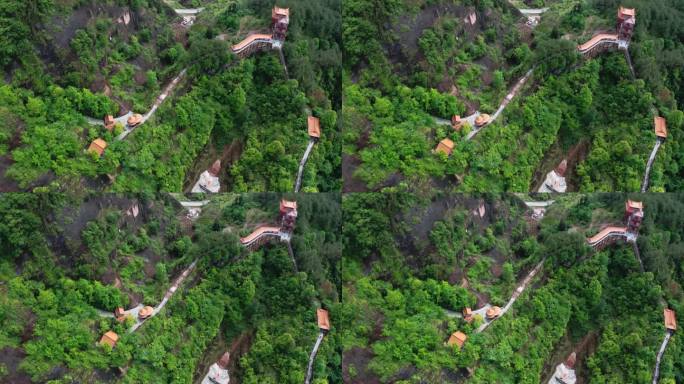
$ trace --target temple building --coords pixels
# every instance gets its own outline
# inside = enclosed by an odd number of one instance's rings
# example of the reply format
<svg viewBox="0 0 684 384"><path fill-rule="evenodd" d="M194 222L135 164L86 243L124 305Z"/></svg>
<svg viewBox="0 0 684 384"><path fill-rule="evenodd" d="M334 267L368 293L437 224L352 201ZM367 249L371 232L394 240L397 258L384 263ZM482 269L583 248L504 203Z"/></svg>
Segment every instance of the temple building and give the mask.
<svg viewBox="0 0 684 384"><path fill-rule="evenodd" d="M106 115L104 118L104 124L105 128L109 131L112 131L115 125L115 121L112 115Z"/></svg>
<svg viewBox="0 0 684 384"><path fill-rule="evenodd" d="M667 125L666 120L662 117L655 117L654 120L654 128L656 136L660 139L665 140L667 137Z"/></svg>
<svg viewBox="0 0 684 384"><path fill-rule="evenodd" d="M665 309L664 312L664 316L665 328L670 331L674 332L677 328L676 320L675 311L671 309Z"/></svg>
<svg viewBox="0 0 684 384"><path fill-rule="evenodd" d="M328 332L330 329L330 324L328 311L324 309L317 309L317 322L318 326L321 331Z"/></svg>
<svg viewBox="0 0 684 384"><path fill-rule="evenodd" d="M567 188L565 177L565 173L567 169L567 160L564 159L555 169L548 173L545 180L542 184L538 191L538 192L543 193L562 193L566 192Z"/></svg>
<svg viewBox="0 0 684 384"><path fill-rule="evenodd" d="M643 208L643 203L638 201L627 200L625 207L625 219L627 222L627 226L628 232L633 233L637 233L641 224L644 215Z"/></svg>
<svg viewBox="0 0 684 384"><path fill-rule="evenodd" d="M293 232L297 216L297 201L289 201L283 199L280 204L281 224L281 232Z"/></svg>
<svg viewBox="0 0 684 384"><path fill-rule="evenodd" d="M127 120L127 125L130 127L134 127L138 125L142 122L143 118L144 117L140 114L132 114Z"/></svg>
<svg viewBox="0 0 684 384"><path fill-rule="evenodd" d="M475 120L475 123L476 127L481 127L489 123L491 119L490 115L486 114L482 114L478 116L477 116Z"/></svg>
<svg viewBox="0 0 684 384"><path fill-rule="evenodd" d="M576 353L572 352L565 361L557 366L555 371L552 377L547 384L575 384L577 381L576 373L575 372L574 367L576 363Z"/></svg>
<svg viewBox="0 0 684 384"><path fill-rule="evenodd" d="M90 145L88 149L88 152L95 153L99 156L102 156L107 146L108 146L107 142L102 139L98 138L93 141Z"/></svg>
<svg viewBox="0 0 684 384"><path fill-rule="evenodd" d="M154 312L154 308L150 306L145 306L139 311L138 316L141 319L146 319L152 316Z"/></svg>
<svg viewBox="0 0 684 384"><path fill-rule="evenodd" d="M436 148L435 147L435 152L440 152L445 154L449 156L453 153L454 143L451 139L445 138L439 142Z"/></svg>
<svg viewBox="0 0 684 384"><path fill-rule="evenodd" d="M116 333L112 331L107 331L102 337L99 342L100 345L109 345L113 349L116 345L118 341L119 337Z"/></svg>
<svg viewBox="0 0 684 384"><path fill-rule="evenodd" d="M319 139L321 134L320 127L320 119L312 116L309 116L307 120L307 124L308 134L312 139Z"/></svg>
<svg viewBox="0 0 684 384"><path fill-rule="evenodd" d="M465 307L462 312L464 321L465 321L468 323L472 322L473 318L473 313L471 308L469 307Z"/></svg>
<svg viewBox="0 0 684 384"><path fill-rule="evenodd" d="M486 318L490 320L494 319L500 316L501 314L501 308L497 306L491 306L486 312Z"/></svg>
<svg viewBox="0 0 684 384"><path fill-rule="evenodd" d="M457 131L459 131L461 130L463 126L463 122L460 116L458 115L453 115L451 119L452 128Z"/></svg>
<svg viewBox="0 0 684 384"><path fill-rule="evenodd" d="M618 8L617 19L617 28L618 36L620 40L630 41L633 33L636 20L636 12L634 8L623 8L622 6Z"/></svg>
<svg viewBox="0 0 684 384"><path fill-rule="evenodd" d="M227 384L230 382L230 378L228 370L230 359L230 352L225 352L222 356L217 362L210 366L209 370L207 374L202 381L201 384Z"/></svg>
<svg viewBox="0 0 684 384"><path fill-rule="evenodd" d="M201 174L199 179L194 186L191 191L193 193L218 193L220 190L220 181L218 176L220 172L221 166L221 160L216 160L211 167L205 171Z"/></svg>
<svg viewBox="0 0 684 384"><path fill-rule="evenodd" d="M272 30L273 32L272 37L274 41L274 47L279 48L286 39L287 32L289 25L289 17L290 13L289 8L282 8L275 6L272 10Z"/></svg>
<svg viewBox="0 0 684 384"><path fill-rule="evenodd" d="M451 335L447 342L447 345L450 346L457 345L459 349L461 349L465 343L467 339L467 335L460 331L456 331Z"/></svg>

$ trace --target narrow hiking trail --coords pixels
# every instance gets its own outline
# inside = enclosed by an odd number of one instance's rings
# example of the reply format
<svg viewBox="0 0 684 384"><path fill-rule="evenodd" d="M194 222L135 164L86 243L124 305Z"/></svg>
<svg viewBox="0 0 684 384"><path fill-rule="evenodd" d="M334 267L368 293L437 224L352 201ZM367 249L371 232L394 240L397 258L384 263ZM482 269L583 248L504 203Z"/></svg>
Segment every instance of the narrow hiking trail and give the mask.
<svg viewBox="0 0 684 384"><path fill-rule="evenodd" d="M644 176L641 187L641 193L645 193L648 188L650 180L650 172L658 151L662 144L662 140L658 137L647 162Z"/></svg>
<svg viewBox="0 0 684 384"><path fill-rule="evenodd" d="M465 142L470 140L486 127L494 122L503 112L510 103L519 93L522 88L531 76L533 74L534 68L528 71L523 77L519 79L503 100L495 112L490 118L489 121L478 127L476 126L475 121L482 113L478 110L473 114L462 119L463 123L468 123L472 128L468 135L464 138ZM433 116L434 121L438 124L451 126L452 122L445 119Z"/></svg>
<svg viewBox="0 0 684 384"><path fill-rule="evenodd" d="M300 162L294 190L295 193L299 192L301 187L301 181L304 169L309 157L312 150L317 141L312 138L310 138L306 149L302 158Z"/></svg>
<svg viewBox="0 0 684 384"><path fill-rule="evenodd" d="M276 239L286 243L289 255L293 264L293 272L298 274L298 269L291 242L297 216L297 202L293 201L281 200L279 210L281 222L280 226L270 225L260 225L250 234L240 239L241 244L250 251L254 251L267 242ZM310 354L307 366L307 371L305 379L305 384L310 384L313 377L313 368L318 351L325 336L330 330L330 322L327 310L320 308L316 310L319 332L317 338Z"/></svg>
<svg viewBox="0 0 684 384"><path fill-rule="evenodd" d="M663 340L657 355L656 360L653 376L652 384L658 384L659 380L660 372L660 365L668 344L672 335L672 331L666 330Z"/></svg>
<svg viewBox="0 0 684 384"><path fill-rule="evenodd" d="M172 286L168 289L164 297L160 303L154 308L152 315L145 319L140 319L136 315L136 325L135 323L128 332L131 333L138 329L146 320L155 316L162 310L177 291L180 286L189 275L191 271L195 268L198 260L194 260L181 274L176 280Z"/></svg>
<svg viewBox="0 0 684 384"><path fill-rule="evenodd" d="M196 266L198 260L194 260L181 274L169 288L165 294L162 300L153 310L150 316L144 319L140 319L139 314L144 307L142 303L128 310L124 311L124 316L130 316L134 318L136 322L127 332L131 333L135 332L146 320L155 316L162 310L177 291L184 281ZM114 313L100 310L97 310L98 315L102 317L115 317Z"/></svg>
<svg viewBox="0 0 684 384"><path fill-rule="evenodd" d="M533 278L540 272L546 260L545 256L523 279L516 288L508 301L497 316L491 319L487 319L486 312L494 306L490 303L484 304L481 308L472 311L472 315L480 315L483 320L483 324L474 332L479 333L485 330L491 323L500 318L509 311L512 306L520 296L528 287ZM553 204L554 200L550 200L546 201L522 201L530 208L545 208ZM446 317L455 318L463 318L462 314L454 311L445 309Z"/></svg>
<svg viewBox="0 0 684 384"><path fill-rule="evenodd" d="M313 348L310 354L308 363L307 367L307 371L305 380L304 384L310 384L313 376L313 366L317 354L321 344L325 335L325 331L321 330L319 333Z"/></svg>
<svg viewBox="0 0 684 384"><path fill-rule="evenodd" d="M132 126L128 124L128 119L135 114L131 111L124 115L114 118L114 122L124 126L124 131L116 137L116 140L124 140L129 134L142 125L148 120L153 117L157 110L172 92L179 83L184 77L186 75L187 69L183 69L164 89L152 105L149 111L142 115L141 121L139 123ZM92 125L104 125L103 119L97 119L90 117L86 117L87 122Z"/></svg>
<svg viewBox="0 0 684 384"><path fill-rule="evenodd" d="M588 59L607 50L616 48L624 52L625 59L628 65L633 80L636 80L636 74L629 51L630 43L636 21L636 9L618 8L618 24L616 29L616 33L597 33L589 40L583 44L577 46L578 52ZM652 105L651 110L656 122L656 142L652 150L647 162L640 190L643 194L647 191L649 184L650 172L658 151L667 134L666 124L663 119L662 126L663 132L658 132L658 128L657 122L660 118L656 106Z"/></svg>
<svg viewBox="0 0 684 384"><path fill-rule="evenodd" d="M280 60L285 72L286 79L290 80L289 79L289 73L284 54L282 49L278 49Z"/></svg>
<svg viewBox="0 0 684 384"><path fill-rule="evenodd" d="M313 117L312 111L310 107L306 106L303 109L307 116L307 128L309 135L309 141L301 160L300 161L294 189L295 194L299 192L301 188L301 182L305 166L312 151L314 146L318 141L320 137L320 119Z"/></svg>
<svg viewBox="0 0 684 384"><path fill-rule="evenodd" d="M480 314L484 321L476 331L477 334L483 331L492 323L497 319L501 318L504 314L508 312L512 306L529 285L532 280L540 271L546 259L545 258L540 262L529 272L520 285L516 288L511 297L504 307L501 310L500 314L496 317L492 319L487 319L486 312L491 306L490 304L486 304L483 308L478 309L477 311L473 311L473 314Z"/></svg>

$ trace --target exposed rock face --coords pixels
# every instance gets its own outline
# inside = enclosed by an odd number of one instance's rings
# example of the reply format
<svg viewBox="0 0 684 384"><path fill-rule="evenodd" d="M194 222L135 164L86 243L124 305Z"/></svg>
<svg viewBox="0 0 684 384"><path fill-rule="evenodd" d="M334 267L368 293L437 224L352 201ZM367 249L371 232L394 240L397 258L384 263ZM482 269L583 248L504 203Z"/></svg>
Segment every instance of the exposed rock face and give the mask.
<svg viewBox="0 0 684 384"><path fill-rule="evenodd" d="M210 168L202 173L199 179L190 192L195 193L218 193L220 190L220 182L218 176L220 172L221 166L220 160L216 160Z"/></svg>
<svg viewBox="0 0 684 384"><path fill-rule="evenodd" d="M230 353L226 351L219 360L210 367L209 371L200 384L228 384L230 380L229 374L227 369L230 361Z"/></svg>
<svg viewBox="0 0 684 384"><path fill-rule="evenodd" d="M576 361L576 353L574 352L569 355L565 362L558 365L552 377L547 384L575 384L577 380L576 375L574 368Z"/></svg>
<svg viewBox="0 0 684 384"><path fill-rule="evenodd" d="M562 193L566 192L567 188L566 180L564 176L566 172L567 168L567 160L563 160L555 169L548 173L545 180L542 185L537 192L544 193Z"/></svg>

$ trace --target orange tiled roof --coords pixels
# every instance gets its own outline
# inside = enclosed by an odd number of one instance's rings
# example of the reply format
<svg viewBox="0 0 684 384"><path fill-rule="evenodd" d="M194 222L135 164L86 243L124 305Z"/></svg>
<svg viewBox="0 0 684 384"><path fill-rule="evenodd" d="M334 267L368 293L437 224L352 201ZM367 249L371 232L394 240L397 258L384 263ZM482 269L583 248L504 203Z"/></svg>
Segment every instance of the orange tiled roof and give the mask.
<svg viewBox="0 0 684 384"><path fill-rule="evenodd" d="M272 17L279 16L289 16L289 8L282 8L277 6L274 6L273 10L272 8Z"/></svg>
<svg viewBox="0 0 684 384"><path fill-rule="evenodd" d="M330 329L329 316L328 311L324 309L317 309L317 318L318 326L320 329L328 331Z"/></svg>
<svg viewBox="0 0 684 384"><path fill-rule="evenodd" d="M633 201L628 199L626 203L626 209L635 208L633 209L643 210L643 203L640 201Z"/></svg>
<svg viewBox="0 0 684 384"><path fill-rule="evenodd" d="M627 16L634 17L636 13L634 8L625 8L621 6L620 6L618 10L618 16Z"/></svg>
<svg viewBox="0 0 684 384"><path fill-rule="evenodd" d="M484 125L490 121L490 115L486 114L480 114L475 120L475 124L478 126Z"/></svg>
<svg viewBox="0 0 684 384"><path fill-rule="evenodd" d="M669 309L665 309L664 311L665 325L666 329L673 330L671 331L676 331L677 327L676 320L675 312L673 310Z"/></svg>
<svg viewBox="0 0 684 384"><path fill-rule="evenodd" d="M142 319L150 317L153 313L154 312L154 308L150 306L145 306L139 311L138 316Z"/></svg>
<svg viewBox="0 0 684 384"><path fill-rule="evenodd" d="M106 344L114 348L116 344L118 341L119 337L116 333L112 331L108 331L101 338L99 343L102 345Z"/></svg>
<svg viewBox="0 0 684 384"><path fill-rule="evenodd" d="M453 346L454 344L458 345L459 349L463 347L464 344L467 339L467 335L460 331L457 331L453 333L452 334L447 342L448 346Z"/></svg>
<svg viewBox="0 0 684 384"><path fill-rule="evenodd" d="M285 199L281 200L281 208L289 209L293 209L296 210L297 208L297 203L298 202L294 201L283 200Z"/></svg>
<svg viewBox="0 0 684 384"><path fill-rule="evenodd" d="M454 146L454 142L451 140L447 138L445 138L439 142L435 150L436 152L440 152L445 153L448 157L452 154Z"/></svg>
<svg viewBox="0 0 684 384"><path fill-rule="evenodd" d="M104 124L106 129L110 130L114 127L115 123L115 121L112 115L106 115L104 118Z"/></svg>
<svg viewBox="0 0 684 384"><path fill-rule="evenodd" d="M666 120L662 117L655 117L654 121L655 129L656 136L664 138L668 137L667 136L667 125Z"/></svg>
<svg viewBox="0 0 684 384"><path fill-rule="evenodd" d="M142 115L140 114L132 114L127 120L127 124L131 126L139 124L142 120Z"/></svg>
<svg viewBox="0 0 684 384"><path fill-rule="evenodd" d="M88 149L89 152L94 152L101 156L104 152L107 146L107 142L99 138L93 141L90 145Z"/></svg>
<svg viewBox="0 0 684 384"><path fill-rule="evenodd" d="M486 317L490 319L493 318L497 317L499 316L501 312L501 308L497 306L493 306L486 311Z"/></svg>
<svg viewBox="0 0 684 384"><path fill-rule="evenodd" d="M308 128L308 135L312 137L319 138L320 138L320 119L312 116L309 116L307 120Z"/></svg>

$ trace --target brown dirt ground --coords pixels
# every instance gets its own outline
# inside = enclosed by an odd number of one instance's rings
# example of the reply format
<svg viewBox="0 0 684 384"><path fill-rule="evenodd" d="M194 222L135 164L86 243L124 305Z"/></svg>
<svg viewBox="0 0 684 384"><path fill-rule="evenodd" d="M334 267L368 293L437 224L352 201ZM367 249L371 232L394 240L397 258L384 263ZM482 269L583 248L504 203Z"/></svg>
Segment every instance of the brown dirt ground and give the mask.
<svg viewBox="0 0 684 384"><path fill-rule="evenodd" d="M349 384L380 384L381 382L379 378L367 368L368 363L374 356L373 352L367 348L354 347L350 350L344 352L342 363L343 382ZM356 369L356 374L353 378L348 371L352 365Z"/></svg>
<svg viewBox="0 0 684 384"><path fill-rule="evenodd" d="M0 350L0 364L4 365L7 369L7 374L0 379L0 383L5 384L31 384L32 382L28 375L19 370L19 365L23 360L25 356L23 349L6 347L1 349Z"/></svg>

